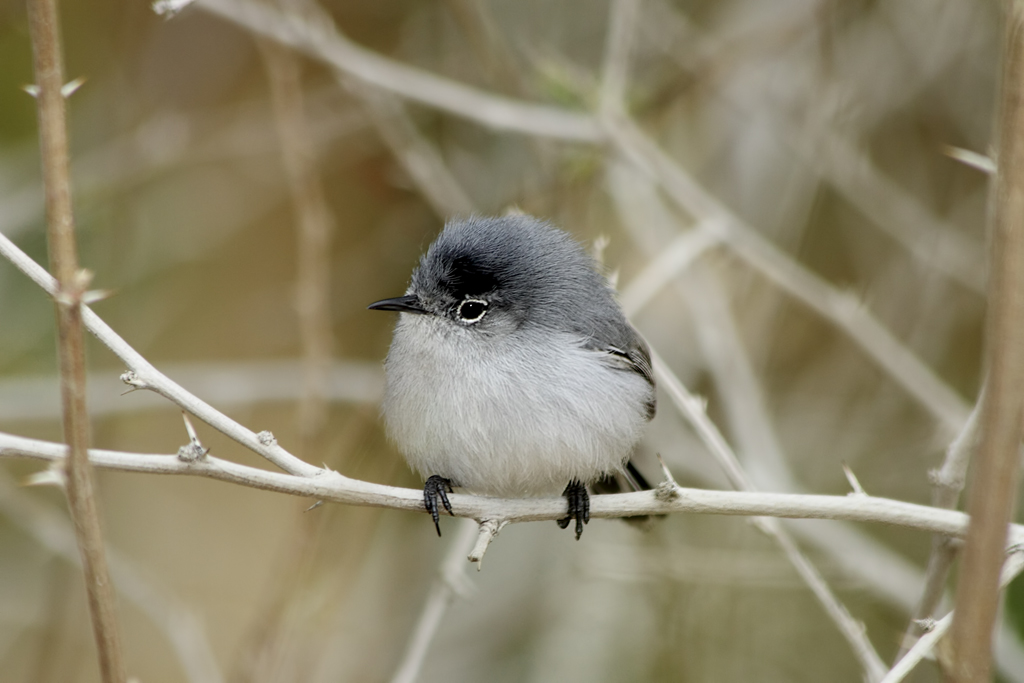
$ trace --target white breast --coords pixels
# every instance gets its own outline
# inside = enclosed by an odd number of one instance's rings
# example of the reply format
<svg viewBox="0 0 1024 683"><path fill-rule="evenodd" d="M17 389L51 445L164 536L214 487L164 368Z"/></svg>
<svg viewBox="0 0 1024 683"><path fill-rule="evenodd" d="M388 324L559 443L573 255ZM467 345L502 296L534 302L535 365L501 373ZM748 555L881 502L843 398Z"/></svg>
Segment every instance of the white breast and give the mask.
<svg viewBox="0 0 1024 683"><path fill-rule="evenodd" d="M620 470L640 437L646 422L645 404L653 389L640 375L612 367L602 359L602 352L586 349L570 335L537 337L523 331L500 337L488 337L433 316L402 314L386 364L387 386L383 407L388 433L408 460L423 476L440 475L473 492L502 496L559 494L573 478L589 484L605 473Z"/></svg>

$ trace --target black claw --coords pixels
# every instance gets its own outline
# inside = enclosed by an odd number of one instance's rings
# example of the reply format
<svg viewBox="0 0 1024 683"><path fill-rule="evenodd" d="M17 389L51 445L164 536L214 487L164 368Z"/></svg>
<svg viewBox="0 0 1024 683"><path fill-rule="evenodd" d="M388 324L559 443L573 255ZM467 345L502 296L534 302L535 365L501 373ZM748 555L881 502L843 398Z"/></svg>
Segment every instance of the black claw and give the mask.
<svg viewBox="0 0 1024 683"><path fill-rule="evenodd" d="M567 486L563 494L567 499L568 509L568 515L556 521L561 529L567 528L570 522L575 519L575 532L576 540L580 540L583 530L583 525L589 522L590 514L590 504L589 495L584 485L579 480L572 480Z"/></svg>
<svg viewBox="0 0 1024 683"><path fill-rule="evenodd" d="M447 497L447 492L453 492L452 484L450 480L437 475L432 475L426 481L424 487L424 504L426 509L432 516L438 536L440 537L438 498L443 507L450 515L454 516L450 503Z"/></svg>

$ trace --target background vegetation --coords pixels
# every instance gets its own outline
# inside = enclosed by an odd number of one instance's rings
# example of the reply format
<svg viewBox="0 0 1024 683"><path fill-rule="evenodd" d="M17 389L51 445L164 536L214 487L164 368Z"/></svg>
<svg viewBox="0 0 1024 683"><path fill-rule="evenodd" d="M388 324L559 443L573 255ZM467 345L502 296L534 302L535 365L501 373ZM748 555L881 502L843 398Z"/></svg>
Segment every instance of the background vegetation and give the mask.
<svg viewBox="0 0 1024 683"><path fill-rule="evenodd" d="M75 203L82 263L96 273L95 286L115 292L93 308L148 359L195 393L254 430L269 429L296 454L352 477L414 488L421 485L382 435L376 403L393 318L365 310L366 303L402 293L418 256L451 214L519 209L562 225L588 245L599 245L640 330L691 390L708 397L708 410L760 489L844 494L846 462L870 494L927 504L930 478L978 394L981 379L988 175L947 155L948 145L987 155L993 127L1001 28L996 4L961 0L880 2L816 0L639 3L623 93L628 116L717 203L813 278L803 291L847 294L829 300L834 320L809 306L731 236L713 232L716 206L681 203L638 165L614 127L598 142L495 129L438 107L384 93L308 54L295 61L318 182L287 165L288 54L239 25L252 0L202 2L168 19L144 3L102 0L62 5L66 70L87 82L69 99ZM143 681L374 681L392 677L458 523L445 519L440 542L426 518L397 511L327 505L200 480L98 472L101 507L119 590L129 671ZM858 681L863 675L848 645L776 546L743 519L675 515L642 532L619 522L593 521L579 544L551 523L514 525L502 531L467 594L450 608L424 662L421 680ZM276 6L314 27L331 27L374 53L495 94L583 113L607 111L609 5L580 0L349 1ZM69 562L63 496L55 489L18 487L39 464L0 462L0 670L5 681L97 681L81 575ZM902 529L807 522L788 526L886 661L892 661L921 589L931 538ZM0 231L42 263L46 252L34 101L20 89L34 79L23 3L0 0ZM52 305L41 291L8 264L0 263L0 431L55 440L60 436ZM89 356L94 446L136 452L173 453L186 439L177 407L140 392L121 396L119 361L96 344ZM728 487L718 466L665 397L640 454L641 468L657 481L660 452L683 485ZM1011 593L999 653L1005 680L1024 680L1024 589ZM320 255L330 268L319 330L303 331L301 275ZM323 197L331 237L326 246L303 254L298 226ZM261 459L208 428L198 429L216 456L262 467ZM644 303L642 281L688 247L699 251ZM911 353L900 357L843 307L854 300ZM302 360L329 349L328 384L303 379ZM909 680L939 680L935 664L924 664ZM921 382L908 363L931 369L938 383Z"/></svg>

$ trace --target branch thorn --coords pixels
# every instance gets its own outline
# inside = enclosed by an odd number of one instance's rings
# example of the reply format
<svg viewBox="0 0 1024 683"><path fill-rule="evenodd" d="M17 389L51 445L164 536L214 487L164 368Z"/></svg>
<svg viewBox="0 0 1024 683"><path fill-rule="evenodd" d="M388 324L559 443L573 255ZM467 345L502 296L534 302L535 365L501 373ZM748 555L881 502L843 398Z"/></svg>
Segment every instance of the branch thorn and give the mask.
<svg viewBox="0 0 1024 683"><path fill-rule="evenodd" d="M189 463L198 461L203 458L208 454L210 449L204 448L187 414L183 411L182 413L185 426L189 436L190 443L179 448L177 455L179 459Z"/></svg>
<svg viewBox="0 0 1024 683"><path fill-rule="evenodd" d="M843 462L842 467L845 475L853 491L853 492L847 495L867 495L857 478L847 463Z"/></svg>
<svg viewBox="0 0 1024 683"><path fill-rule="evenodd" d="M66 99L76 92L86 81L86 77L78 77L67 83L62 86L61 91L62 96Z"/></svg>
<svg viewBox="0 0 1024 683"><path fill-rule="evenodd" d="M64 489L66 485L66 476L64 464L63 460L53 460L46 469L32 474L25 479L24 486L54 486L58 488Z"/></svg>
<svg viewBox="0 0 1024 683"><path fill-rule="evenodd" d="M658 485L654 491L655 497L659 500L667 502L676 498L680 495L678 489L680 488L660 453L656 455L662 470L665 480Z"/></svg>
<svg viewBox="0 0 1024 683"><path fill-rule="evenodd" d="M966 149L950 145L943 145L942 150L945 155L970 167L989 175L995 174L997 169L995 161L989 156Z"/></svg>

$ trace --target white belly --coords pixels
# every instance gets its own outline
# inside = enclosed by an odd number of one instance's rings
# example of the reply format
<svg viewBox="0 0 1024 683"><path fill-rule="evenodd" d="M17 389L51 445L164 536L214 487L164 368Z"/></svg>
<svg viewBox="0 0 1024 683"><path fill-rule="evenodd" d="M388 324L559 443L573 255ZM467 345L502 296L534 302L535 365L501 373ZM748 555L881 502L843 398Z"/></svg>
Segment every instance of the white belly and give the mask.
<svg viewBox="0 0 1024 683"><path fill-rule="evenodd" d="M544 338L544 345L527 344L523 337L484 338L470 331L440 324L430 316L402 314L386 364L387 386L383 407L388 432L410 464L424 476L439 475L472 492L499 496L556 495L574 478L586 483L622 468L641 435L646 422L645 404L653 389L636 373L616 369L599 360L601 352L585 349L569 336ZM408 332L415 324L419 343L410 344ZM545 348L548 353L529 353L526 348Z"/></svg>

